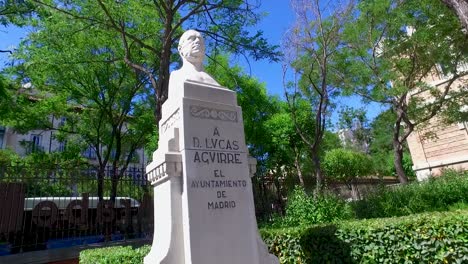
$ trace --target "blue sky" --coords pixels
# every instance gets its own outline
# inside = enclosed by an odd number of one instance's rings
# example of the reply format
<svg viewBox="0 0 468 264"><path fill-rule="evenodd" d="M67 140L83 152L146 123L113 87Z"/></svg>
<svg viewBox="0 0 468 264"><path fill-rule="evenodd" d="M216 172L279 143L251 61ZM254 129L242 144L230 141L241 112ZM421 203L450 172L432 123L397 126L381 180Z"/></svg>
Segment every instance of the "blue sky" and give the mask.
<svg viewBox="0 0 468 264"><path fill-rule="evenodd" d="M266 13L265 17L255 29L260 29L264 31L265 37L269 40L271 44L280 45L284 33L291 27L294 22L295 16L290 4L290 0L268 0L262 2L261 11ZM282 66L281 62L277 63L271 63L267 61L250 61L250 69L244 59L239 57L238 63L244 67L246 73L250 73L254 77L266 84L267 89L270 94L282 97L284 93L283 87ZM22 38L26 36L28 30L11 27L7 28L2 27L0 30L0 50L10 50L16 46ZM339 98L338 105L346 105L354 107L363 106L358 97ZM368 109L368 118L372 119L383 110L379 105L374 104L364 106ZM8 61L8 53L0 53L0 68L3 68ZM334 114L332 118L334 123L338 119L337 114Z"/></svg>
<svg viewBox="0 0 468 264"><path fill-rule="evenodd" d="M289 0L270 0L268 1L263 1L261 9L262 11L267 13L267 15L258 26L258 29L264 30L264 35L268 38L271 44L280 45L284 34L294 23L295 15ZM261 81L266 83L267 90L271 94L283 97L284 92L283 83L283 72L281 63L270 63L267 61L263 61L255 62L251 61L250 64L251 65L250 70L252 75ZM365 107L367 110L367 117L371 120L377 116L381 112L386 109L377 104L373 103L365 105L361 102L360 98L355 96L351 97L339 98L337 102L338 106ZM332 116L332 122L335 123L338 119L338 114L334 113ZM249 73L249 68L245 67L245 71Z"/></svg>

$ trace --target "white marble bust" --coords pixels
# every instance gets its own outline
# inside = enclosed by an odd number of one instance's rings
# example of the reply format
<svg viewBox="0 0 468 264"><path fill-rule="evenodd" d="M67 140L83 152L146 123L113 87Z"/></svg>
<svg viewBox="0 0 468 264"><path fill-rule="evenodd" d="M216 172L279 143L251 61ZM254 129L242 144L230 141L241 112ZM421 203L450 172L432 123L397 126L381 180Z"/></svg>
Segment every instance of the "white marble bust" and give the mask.
<svg viewBox="0 0 468 264"><path fill-rule="evenodd" d="M169 85L169 99L175 95L180 86L187 80L219 86L220 86L209 74L204 71L203 62L205 55L205 43L201 34L194 30L187 30L181 37L179 41L178 50L183 62L183 66L179 69L172 72L170 76Z"/></svg>

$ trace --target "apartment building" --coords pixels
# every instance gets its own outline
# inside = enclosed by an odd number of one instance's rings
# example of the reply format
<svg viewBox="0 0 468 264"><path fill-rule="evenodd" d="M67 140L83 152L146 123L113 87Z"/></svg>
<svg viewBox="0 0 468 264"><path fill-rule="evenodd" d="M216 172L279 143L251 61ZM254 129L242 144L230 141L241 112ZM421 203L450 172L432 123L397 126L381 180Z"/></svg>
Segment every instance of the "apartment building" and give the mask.
<svg viewBox="0 0 468 264"><path fill-rule="evenodd" d="M422 127L416 128L407 140L414 166L413 167L416 173L418 180L424 180L431 176L437 176L444 168L450 168L460 170L468 170L468 123L464 122L449 124L443 121L441 116L436 116L430 120L428 125ZM424 82L433 87L437 87L441 89L447 84L450 76L445 76L439 66L432 73L425 78ZM468 86L468 75L464 75L451 85L456 89ZM422 98L427 102L431 102L431 96L426 90L412 95ZM459 72L467 72L468 66L465 64L460 67ZM459 110L467 111L468 105Z"/></svg>
<svg viewBox="0 0 468 264"><path fill-rule="evenodd" d="M21 156L25 156L33 152L39 151L47 153L62 152L67 148L67 141L61 141L57 140L55 134L58 133L54 130L32 130L25 134L22 134L9 127L0 126L0 149L9 149ZM143 149L138 149L132 162L129 166L130 170L135 172L135 177L141 177L147 162L147 158ZM89 147L81 153L91 164L97 164L97 154L95 148ZM65 122L65 118L50 117L53 125L56 128L60 127Z"/></svg>

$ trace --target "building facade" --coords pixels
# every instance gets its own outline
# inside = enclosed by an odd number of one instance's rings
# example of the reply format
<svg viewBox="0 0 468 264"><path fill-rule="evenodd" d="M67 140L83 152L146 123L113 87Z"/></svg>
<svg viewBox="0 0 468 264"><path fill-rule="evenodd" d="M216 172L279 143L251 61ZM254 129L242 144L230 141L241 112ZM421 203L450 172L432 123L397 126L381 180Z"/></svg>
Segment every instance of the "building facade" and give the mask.
<svg viewBox="0 0 468 264"><path fill-rule="evenodd" d="M424 180L431 176L436 176L440 174L443 169L449 168L459 170L468 170L468 123L464 122L448 124L442 120L440 116L434 116L426 126L416 128L407 140L413 163L413 169L415 170L418 180ZM449 81L449 76L444 76L439 69L425 78L425 82L432 87L438 87L441 91ZM466 88L468 84L468 74L461 77L450 86L455 89ZM425 91L411 95L424 98L426 102L431 100L430 94ZM463 65L459 72L466 72L468 65Z"/></svg>
<svg viewBox="0 0 468 264"><path fill-rule="evenodd" d="M32 130L27 133L22 134L9 127L0 126L0 149L9 149L21 156L25 156L33 152L42 152L46 153L61 152L65 151L67 144L67 140L59 141L55 135L57 132L53 130ZM135 175L135 177L142 176L147 162L147 158L143 149L136 149L135 157L129 165L129 169L133 171L138 171L139 175ZM88 160L90 164L98 164L96 150L90 146L82 152L81 155ZM60 127L65 122L65 118L50 117L53 125L56 128Z"/></svg>

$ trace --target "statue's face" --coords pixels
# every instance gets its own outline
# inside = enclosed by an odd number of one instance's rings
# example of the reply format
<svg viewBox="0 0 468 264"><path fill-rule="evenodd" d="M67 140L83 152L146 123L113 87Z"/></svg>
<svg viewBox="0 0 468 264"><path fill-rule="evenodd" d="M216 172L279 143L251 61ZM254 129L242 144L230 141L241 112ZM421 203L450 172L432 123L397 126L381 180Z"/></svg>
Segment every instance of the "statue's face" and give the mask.
<svg viewBox="0 0 468 264"><path fill-rule="evenodd" d="M194 30L187 30L181 37L179 43L178 49L181 56L186 59L190 62L202 62L205 55L205 45L204 40L200 33Z"/></svg>

